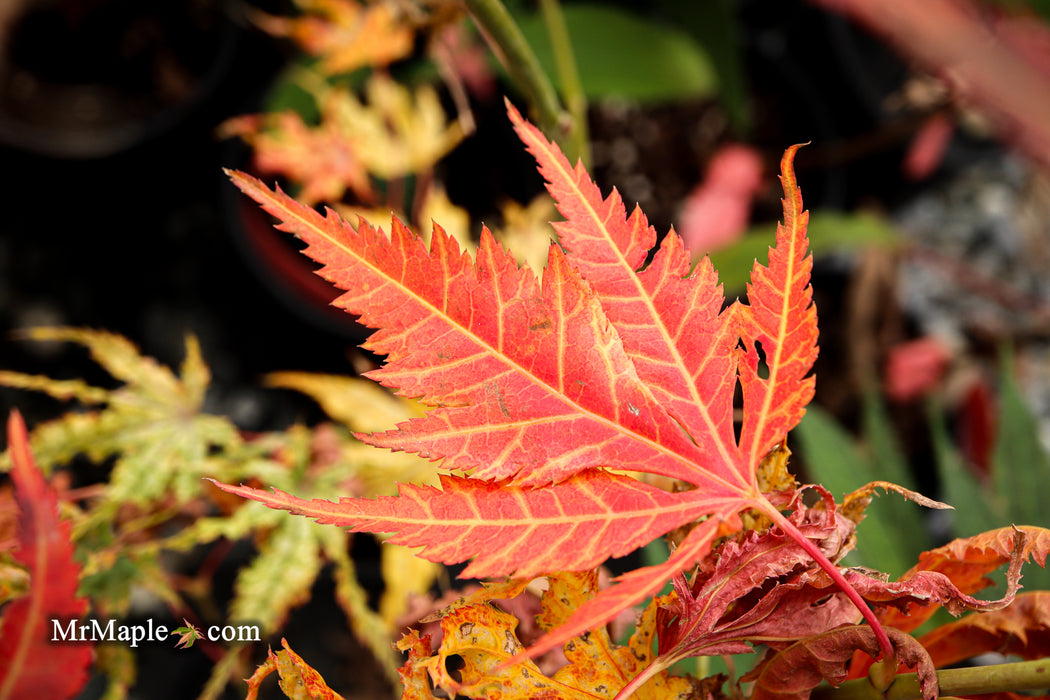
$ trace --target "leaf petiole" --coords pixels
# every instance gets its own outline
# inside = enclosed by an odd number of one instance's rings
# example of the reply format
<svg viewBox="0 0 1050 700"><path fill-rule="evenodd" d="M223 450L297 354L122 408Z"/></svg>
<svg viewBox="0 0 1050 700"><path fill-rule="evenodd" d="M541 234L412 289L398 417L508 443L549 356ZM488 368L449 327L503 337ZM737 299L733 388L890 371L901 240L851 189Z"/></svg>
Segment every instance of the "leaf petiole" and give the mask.
<svg viewBox="0 0 1050 700"><path fill-rule="evenodd" d="M854 604L870 626L879 644L881 652L879 659L891 659L895 657L894 648L883 626L866 602L835 565L820 551L819 547L810 540L774 506L765 499L761 499L757 504L757 508L788 536L798 544L829 576Z"/></svg>

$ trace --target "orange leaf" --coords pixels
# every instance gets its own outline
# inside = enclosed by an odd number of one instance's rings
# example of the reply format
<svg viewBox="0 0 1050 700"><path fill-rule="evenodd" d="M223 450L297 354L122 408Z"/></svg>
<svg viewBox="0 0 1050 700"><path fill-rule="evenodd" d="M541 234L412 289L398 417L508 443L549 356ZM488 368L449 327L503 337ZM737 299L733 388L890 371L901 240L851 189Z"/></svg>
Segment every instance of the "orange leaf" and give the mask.
<svg viewBox="0 0 1050 700"><path fill-rule="evenodd" d="M284 175L303 185L300 196L305 203L311 204L319 201L336 202L342 199L348 189L361 201L372 202L374 195L366 166L355 152L354 145L344 132L329 117L316 127L308 126L299 115L292 111L262 116L237 117L224 123L222 127L223 136L239 136L253 147L255 167L264 172ZM325 105L327 110L330 99Z"/></svg>
<svg viewBox="0 0 1050 700"><path fill-rule="evenodd" d="M388 432L359 436L372 444L443 460L443 468L464 474L443 480L443 491L405 487L398 499L310 501L233 485L222 488L276 507L361 530L395 533L397 543L425 546L425 556L443 562L474 560L463 575L477 576L588 568L685 524L702 519L665 563L627 573L528 650L535 655L601 624L659 590L670 577L707 554L716 537L740 528L740 511L757 510L798 543L868 617L884 651L891 647L883 629L842 573L762 493L755 476L762 458L797 424L813 394L817 330L809 283L805 212L791 166L796 146L783 157L784 219L767 267L755 264L748 305L737 303L723 312L723 297L710 261L704 260L694 269L679 237L671 231L645 267L656 234L638 209L628 218L617 192L604 199L581 165L571 169L561 151L510 108L510 118L535 158L566 221L557 225L561 245L552 245L541 283L482 231L476 264L436 224L429 249L395 218L389 238L362 219L356 230L330 210L325 217L242 173L230 173L234 183L307 244L305 254L325 265L318 274L346 292L334 302L376 330L365 347L388 358L370 377L434 408ZM671 494L607 472L611 468L684 480L695 488ZM739 443L732 423L736 383L743 387L745 416Z"/></svg>
<svg viewBox="0 0 1050 700"><path fill-rule="evenodd" d="M346 292L333 303L361 317L361 322L378 330L364 347L388 356L387 364L366 376L438 408L387 433L360 436L372 444L443 458L445 468L468 472L477 479L510 479L531 486L562 480L587 468L611 466L633 468L710 483L711 490L733 493L695 465L699 450L642 384L589 286L575 274L559 248L552 246L542 288L529 269L519 269L513 257L501 249L487 230L482 231L477 266L436 226L430 250L395 218L389 239L362 219L357 232L330 210L327 219L245 174L233 173L234 182L285 223L280 226L308 242L305 254L326 264L318 273Z"/></svg>
<svg viewBox="0 0 1050 700"><path fill-rule="evenodd" d="M957 621L943 625L921 637L919 641L927 650L938 667L944 667L987 652L1016 655L1026 659L1035 659L1050 656L1050 592L1038 591L1018 595L1010 606L1001 610L971 614Z"/></svg>
<svg viewBox="0 0 1050 700"><path fill-rule="evenodd" d="M409 55L413 49L414 34L411 28L396 16L396 11L389 6L380 4L364 6L354 0L315 0L307 5L307 13L299 17L291 18L270 16L260 12L253 13L253 17L258 25L273 35L290 37L304 50L311 55L321 57L320 68L327 75L347 73L363 66L383 66Z"/></svg>
<svg viewBox="0 0 1050 700"><path fill-rule="evenodd" d="M700 453L690 472L672 475L691 481L713 472L738 488L750 487L752 467L746 465L735 443L732 415L736 368L733 352L737 339L727 314L721 313L724 298L710 259L704 258L690 275L692 261L679 236L672 232L664 238L650 264L639 272L658 236L638 207L628 219L622 199L615 189L605 200L581 163L573 169L558 147L509 106L510 118L530 153L537 159L549 190L566 221L553 225L571 260L595 290L641 380L646 382L662 408L682 426Z"/></svg>
<svg viewBox="0 0 1050 700"><path fill-rule="evenodd" d="M768 268L755 261L748 287L748 306L739 306L740 336L746 348L738 371L743 392L744 414L740 443L749 464L757 464L801 419L814 392L815 378L808 375L818 353L816 308L812 303L812 289L808 286L813 258L807 254L808 242L806 235L808 212L802 210L801 193L797 186L791 164L797 145L785 152L781 165L781 179L785 194L783 202L784 220L778 227L775 247L770 249ZM759 347L769 374L763 378L759 371Z"/></svg>
<svg viewBox="0 0 1050 700"><path fill-rule="evenodd" d="M1043 567L1050 549L1050 529L1031 526L1018 526L997 529L971 537L957 539L939 548L920 554L918 563L902 576L901 581L906 580L922 572L937 572L943 574L963 593L973 593L991 585L991 580L985 576L1012 559L1015 541L1018 531L1024 534L1024 542L1019 556L1022 561L1034 561ZM906 613L889 608L879 615L884 624L907 632L915 629L925 622L937 609L937 605L913 606Z"/></svg>
<svg viewBox="0 0 1050 700"><path fill-rule="evenodd" d="M369 499L343 498L337 503L322 499L303 500L275 489L273 493L242 486L217 485L230 492L325 523L341 525L356 531L399 533L386 540L391 543L425 547L421 554L432 561L455 563L462 561L463 542L470 541L478 550L462 577L479 578L504 574L531 578L551 570L584 570L598 566L609 557L622 556L678 525L709 511L710 502L692 491L675 495L628 477L593 470L561 483L557 489L534 489L443 475L440 488L403 484L398 496ZM623 537L608 537L610 532L621 533Z"/></svg>
<svg viewBox="0 0 1050 700"><path fill-rule="evenodd" d="M73 558L69 522L59 518L56 494L47 485L30 452L25 424L19 412L13 411L8 422L8 447L12 462L11 475L20 512L18 544L12 555L15 561L26 566L30 574L29 592L5 608L0 629L0 658L5 660L0 666L0 700L18 700L32 698L52 698L59 700L75 696L88 680L87 669L92 660L92 645L88 643L57 643L52 641L55 623L66 625L79 621L87 610L87 601L76 596L80 568Z"/></svg>

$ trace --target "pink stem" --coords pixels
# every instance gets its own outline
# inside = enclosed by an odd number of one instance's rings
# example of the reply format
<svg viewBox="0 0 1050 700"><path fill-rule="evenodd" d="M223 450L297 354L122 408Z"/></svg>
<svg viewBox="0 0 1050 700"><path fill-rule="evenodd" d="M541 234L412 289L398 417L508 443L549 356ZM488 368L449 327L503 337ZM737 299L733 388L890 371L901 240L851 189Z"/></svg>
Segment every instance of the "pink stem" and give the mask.
<svg viewBox="0 0 1050 700"><path fill-rule="evenodd" d="M854 604L871 627L880 646L881 654L877 659L894 658L895 654L893 646L885 630L867 603L833 563L829 561L824 553L774 506L767 502L759 504L762 511L809 555L826 572Z"/></svg>

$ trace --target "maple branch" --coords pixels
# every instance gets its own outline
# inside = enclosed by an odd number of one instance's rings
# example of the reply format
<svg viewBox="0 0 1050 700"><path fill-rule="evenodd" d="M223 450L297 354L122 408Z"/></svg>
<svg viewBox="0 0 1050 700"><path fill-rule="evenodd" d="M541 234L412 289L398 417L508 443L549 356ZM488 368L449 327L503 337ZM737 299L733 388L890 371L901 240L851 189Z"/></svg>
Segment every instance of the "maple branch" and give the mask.
<svg viewBox="0 0 1050 700"><path fill-rule="evenodd" d="M587 100L582 87L570 37L559 0L540 0L540 8L550 41L556 68L566 106L572 118L572 124L567 137L568 145L589 169L591 162L587 118Z"/></svg>
<svg viewBox="0 0 1050 700"><path fill-rule="evenodd" d="M538 122L546 133L565 136L564 122L567 116L549 78L543 70L534 52L511 15L500 0L464 0L466 6L486 37L502 57L504 65L537 113ZM570 158L579 157L579 153L568 152ZM571 142L563 145L568 147L576 144Z"/></svg>
<svg viewBox="0 0 1050 700"><path fill-rule="evenodd" d="M980 695L999 692L1044 689L1050 686L1050 659L1035 660L978 667L938 670L937 675L941 696ZM914 700L922 697L916 672L898 675L884 693L880 693L866 677L847 681L836 687L823 685L813 689L812 700Z"/></svg>

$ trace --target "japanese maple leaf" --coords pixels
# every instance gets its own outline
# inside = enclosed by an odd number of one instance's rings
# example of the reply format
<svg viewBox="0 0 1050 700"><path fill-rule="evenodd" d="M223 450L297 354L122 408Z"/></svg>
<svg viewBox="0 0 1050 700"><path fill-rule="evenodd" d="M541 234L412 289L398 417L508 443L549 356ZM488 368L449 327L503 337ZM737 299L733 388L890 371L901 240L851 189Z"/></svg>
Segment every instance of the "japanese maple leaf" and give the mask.
<svg viewBox="0 0 1050 700"><path fill-rule="evenodd" d="M49 488L37 466L29 449L25 423L19 413L13 411L8 422L8 444L12 465L11 475L20 512L18 543L12 554L15 561L28 567L30 575L29 592L24 596L16 599L3 610L0 626L0 700L34 697L62 699L74 697L88 680L88 669L93 657L92 645L87 643L57 644L52 641L56 621L63 625L76 623L87 612L87 600L76 596L80 568L73 557L69 522L59 518L56 493Z"/></svg>
<svg viewBox="0 0 1050 700"><path fill-rule="evenodd" d="M475 263L436 224L429 249L395 218L388 236L362 219L356 229L330 210L325 217L243 173L231 173L233 182L308 244L303 252L324 265L319 274L346 292L334 302L376 330L364 347L388 357L385 365L367 376L434 408L390 431L359 436L372 444L444 461L440 488L404 485L398 496L375 499L306 500L281 492L226 485L222 488L277 508L361 531L394 533L391 542L422 547L421 557L446 563L471 561L461 576L534 575L557 570L585 570L641 546L681 525L699 521L665 563L628 572L529 649L536 655L608 620L658 591L671 576L706 555L717 536L740 528L740 511L758 510L813 557L873 623L883 652L893 650L883 629L839 571L762 493L755 478L760 461L798 422L813 394L817 328L809 281L805 214L792 167L795 146L781 160L785 215L767 266L754 264L747 305L736 301L726 308L714 268L706 257L693 270L690 257L674 230L664 237L646 265L658 236L638 208L629 217L617 191L604 199L581 164L573 168L558 148L510 107L510 119L534 158L565 221L555 224L560 244L551 245L542 281L523 268L483 229ZM670 477L693 486L672 494L620 470ZM733 424L734 392L740 384L744 415L738 440Z"/></svg>

